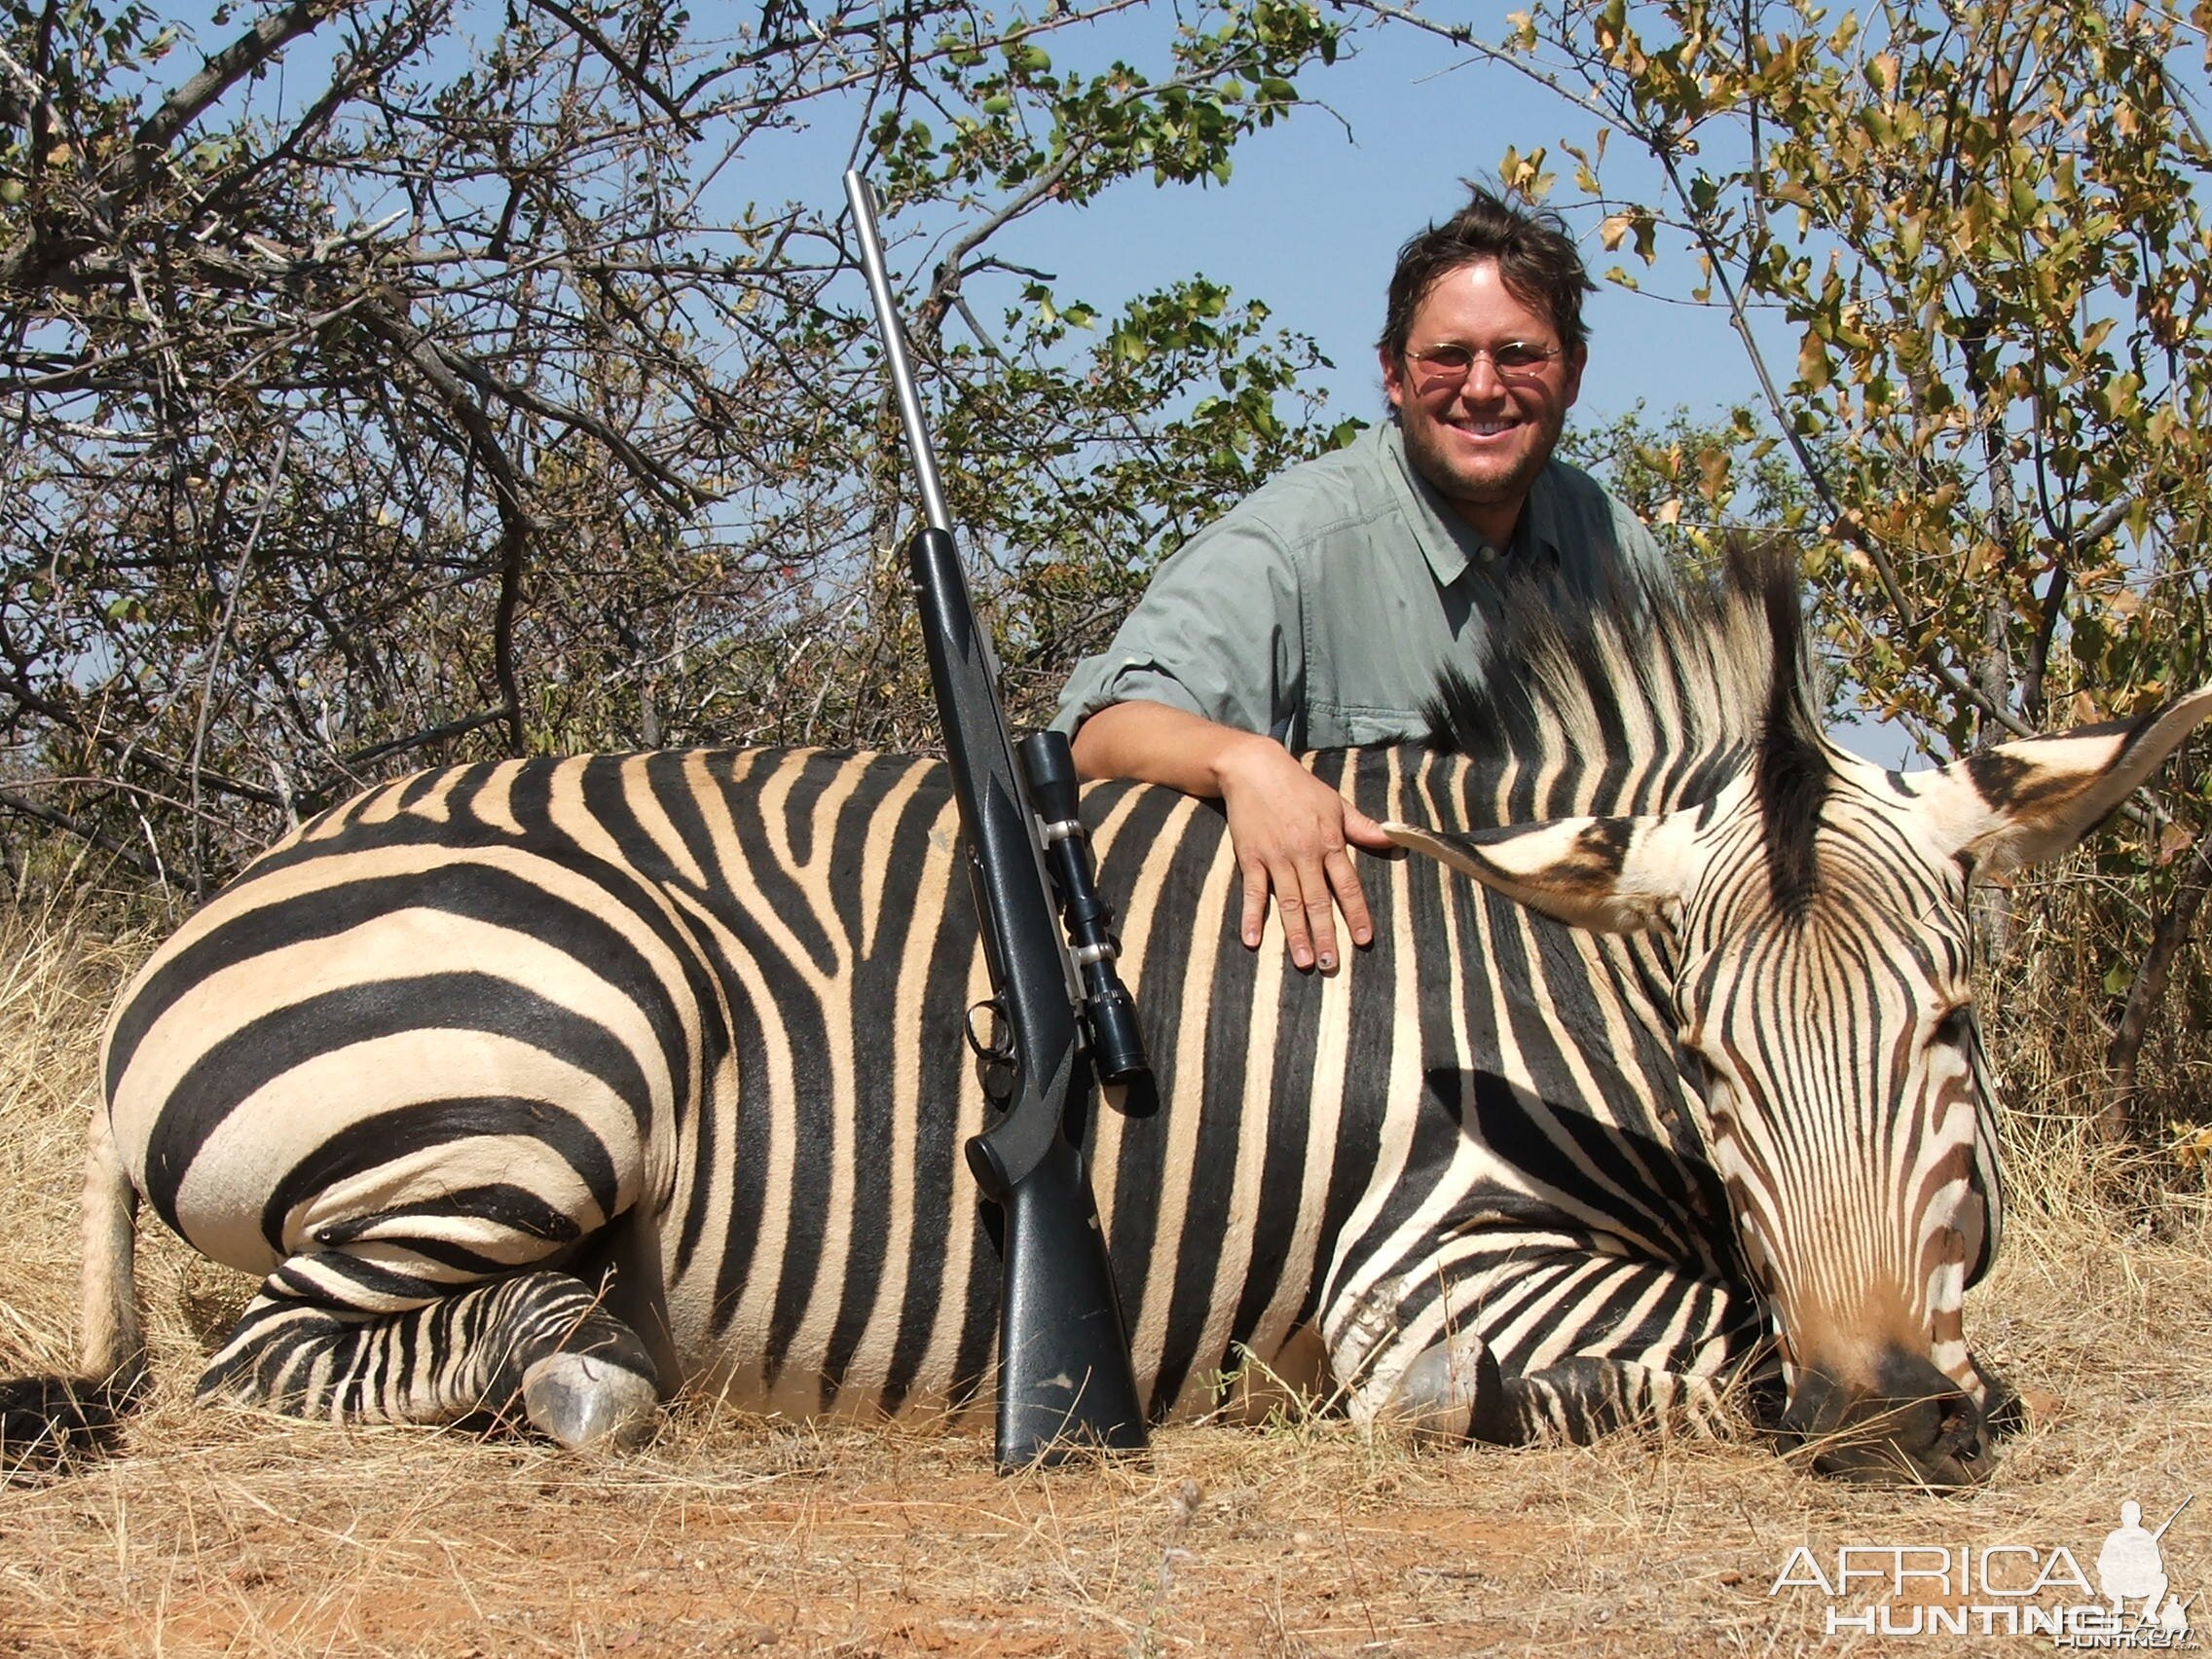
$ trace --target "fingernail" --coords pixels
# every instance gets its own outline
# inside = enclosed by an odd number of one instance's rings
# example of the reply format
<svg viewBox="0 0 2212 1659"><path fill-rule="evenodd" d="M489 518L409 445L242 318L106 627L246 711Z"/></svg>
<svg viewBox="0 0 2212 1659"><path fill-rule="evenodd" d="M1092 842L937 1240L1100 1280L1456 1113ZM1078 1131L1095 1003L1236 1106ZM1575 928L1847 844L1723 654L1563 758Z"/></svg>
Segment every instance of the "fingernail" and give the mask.
<svg viewBox="0 0 2212 1659"><path fill-rule="evenodd" d="M1321 972L1327 973L1334 972L1336 965L1336 960L1333 954L1323 953L1318 959L1318 966Z"/></svg>

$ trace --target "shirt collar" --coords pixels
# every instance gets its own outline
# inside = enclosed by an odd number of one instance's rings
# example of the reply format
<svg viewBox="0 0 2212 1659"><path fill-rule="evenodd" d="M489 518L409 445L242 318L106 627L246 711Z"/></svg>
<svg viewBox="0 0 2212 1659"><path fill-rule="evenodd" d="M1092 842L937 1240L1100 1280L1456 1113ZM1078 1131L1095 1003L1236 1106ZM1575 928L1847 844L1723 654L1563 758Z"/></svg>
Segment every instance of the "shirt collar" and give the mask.
<svg viewBox="0 0 2212 1659"><path fill-rule="evenodd" d="M1394 419L1378 424L1379 444L1388 459L1384 468L1439 586L1450 586L1473 567L1488 566L1502 556L1524 557L1541 551L1557 564L1562 550L1560 516L1553 480L1555 461L1548 462L1534 482L1508 547L1499 550L1464 521L1434 487L1417 471L1405 450L1401 428Z"/></svg>

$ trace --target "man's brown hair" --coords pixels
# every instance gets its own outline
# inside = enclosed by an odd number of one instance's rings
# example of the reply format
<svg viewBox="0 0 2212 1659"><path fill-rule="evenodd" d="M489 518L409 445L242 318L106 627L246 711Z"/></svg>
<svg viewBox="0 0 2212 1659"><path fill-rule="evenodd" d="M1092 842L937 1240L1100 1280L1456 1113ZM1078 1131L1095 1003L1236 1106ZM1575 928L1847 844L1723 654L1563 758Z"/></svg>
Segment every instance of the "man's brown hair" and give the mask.
<svg viewBox="0 0 2212 1659"><path fill-rule="evenodd" d="M1400 360L1409 347L1413 315L1435 283L1452 272L1473 263L1494 259L1506 288L1524 304L1549 316L1563 346L1570 351L1585 345L1589 334L1581 318L1581 295L1597 290L1562 219L1549 210L1523 210L1471 182L1469 204L1441 225L1433 224L1402 245L1388 289L1385 322L1380 345L1389 357Z"/></svg>

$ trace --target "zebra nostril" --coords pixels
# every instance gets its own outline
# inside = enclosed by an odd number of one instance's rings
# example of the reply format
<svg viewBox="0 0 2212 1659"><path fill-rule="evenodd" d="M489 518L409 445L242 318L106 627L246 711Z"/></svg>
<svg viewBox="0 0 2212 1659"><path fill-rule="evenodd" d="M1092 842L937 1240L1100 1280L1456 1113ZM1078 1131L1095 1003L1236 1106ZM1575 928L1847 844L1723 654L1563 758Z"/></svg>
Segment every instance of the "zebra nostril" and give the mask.
<svg viewBox="0 0 2212 1659"><path fill-rule="evenodd" d="M1811 1367L1803 1368L1776 1424L1787 1447L1808 1456L1816 1472L1852 1481L1949 1490L1970 1487L1984 1477L1988 1441L1986 1417L1978 1403L1923 1356L1899 1351L1876 1366L1874 1377L1847 1382Z"/></svg>
<svg viewBox="0 0 2212 1659"><path fill-rule="evenodd" d="M1970 1462L1983 1458L1989 1447L1988 1417L1971 1397L1962 1393L1954 1396L1942 1414L1939 1430L1939 1446Z"/></svg>

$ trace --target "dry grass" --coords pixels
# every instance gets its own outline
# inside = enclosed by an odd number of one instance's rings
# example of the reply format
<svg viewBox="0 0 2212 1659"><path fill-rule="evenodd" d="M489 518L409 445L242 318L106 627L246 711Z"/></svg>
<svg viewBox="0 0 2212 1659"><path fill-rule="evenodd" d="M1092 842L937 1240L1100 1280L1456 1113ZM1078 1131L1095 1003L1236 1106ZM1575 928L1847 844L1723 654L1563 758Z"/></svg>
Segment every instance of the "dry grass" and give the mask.
<svg viewBox="0 0 2212 1659"><path fill-rule="evenodd" d="M1165 1432L1145 1464L995 1480L980 1442L944 1433L816 1431L682 1405L656 1447L620 1461L424 1431L339 1429L188 1406L197 1354L245 1288L149 1232L143 1249L158 1390L123 1459L49 1485L0 1490L0 1654L509 1654L697 1653L1010 1655L1646 1653L1666 1648L1782 1655L1832 1647L1817 1590L1769 1590L1792 1547L1881 1543L2068 1545L2086 1567L2127 1495L2158 1519L2191 1493L2204 1497L2165 1538L2168 1572L2184 1597L2212 1580L2212 1226L2201 1199L2116 1206L2112 1168L2047 1086L2015 1121L2013 1226L2002 1267L1974 1303L1976 1345L2018 1382L2055 1398L2009 1451L1990 1490L1954 1499L1864 1492L1808 1478L1754 1440L1723 1446L1625 1437L1596 1448L1424 1455L1323 1421ZM0 939L0 1375L62 1365L72 1319L79 1144L103 1004L146 940L96 941L82 926L18 920ZM2020 1638L1848 1641L1860 1651L2019 1650Z"/></svg>

